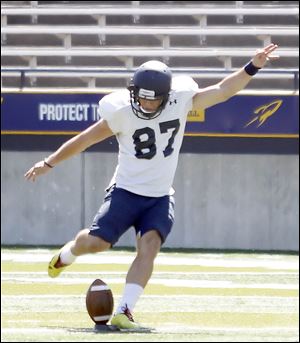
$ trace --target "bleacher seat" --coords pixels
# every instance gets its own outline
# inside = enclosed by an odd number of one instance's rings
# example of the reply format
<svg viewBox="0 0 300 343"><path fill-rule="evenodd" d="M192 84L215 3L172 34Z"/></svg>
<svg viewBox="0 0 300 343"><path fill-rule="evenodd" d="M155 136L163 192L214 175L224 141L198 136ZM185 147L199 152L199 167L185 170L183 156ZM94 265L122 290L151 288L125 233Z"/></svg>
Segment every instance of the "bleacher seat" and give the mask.
<svg viewBox="0 0 300 343"><path fill-rule="evenodd" d="M216 71L224 68L229 71L238 68L249 60L256 49L273 41L279 45L280 60L268 65L274 70L287 70L291 73L279 73L277 87L295 88L294 76L298 66L298 1L270 2L265 1L255 2L229 1L223 2L167 1L158 2L144 1L125 1L117 2L95 1L91 2L75 1L17 1L3 1L1 5L2 27L1 37L2 43L2 70L9 68L2 78L2 86L15 85L18 78L14 72L17 68L35 69L35 73L26 72L31 84L46 86L52 84L50 68L55 68L67 71L59 74L61 84L73 86L82 85L97 87L99 77L102 84L105 79L113 87L123 86L130 77L121 70L132 71L140 64L149 59L159 59L169 64L171 68L181 69L192 68L205 85L215 81L216 75L204 78L203 68ZM108 70L115 69L116 76L108 76L99 71L99 75L74 72L70 74L67 69L104 67ZM269 74L264 74L263 82L250 83L255 87L260 88L274 86ZM42 69L38 75L38 69Z"/></svg>

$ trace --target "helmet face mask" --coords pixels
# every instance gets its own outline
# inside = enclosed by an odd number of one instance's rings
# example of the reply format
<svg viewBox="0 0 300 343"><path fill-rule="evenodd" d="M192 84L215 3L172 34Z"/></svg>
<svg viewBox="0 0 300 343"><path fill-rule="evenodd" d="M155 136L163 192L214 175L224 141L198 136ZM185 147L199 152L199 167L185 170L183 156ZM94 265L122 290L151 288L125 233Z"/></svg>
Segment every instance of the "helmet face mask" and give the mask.
<svg viewBox="0 0 300 343"><path fill-rule="evenodd" d="M171 87L172 74L169 68L161 62L157 61L150 61L141 65L136 71L132 79L131 80L128 88L130 92L130 98L132 110L135 115L141 119L150 120L148 119L153 119L160 115L168 100ZM161 104L153 112L146 110L141 106L140 99L150 100L161 100Z"/></svg>

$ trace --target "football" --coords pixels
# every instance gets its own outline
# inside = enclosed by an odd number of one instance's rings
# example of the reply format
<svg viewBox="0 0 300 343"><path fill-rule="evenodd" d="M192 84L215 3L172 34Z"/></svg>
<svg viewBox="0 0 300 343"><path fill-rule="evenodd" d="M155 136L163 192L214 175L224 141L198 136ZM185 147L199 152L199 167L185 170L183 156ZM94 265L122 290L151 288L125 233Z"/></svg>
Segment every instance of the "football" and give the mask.
<svg viewBox="0 0 300 343"><path fill-rule="evenodd" d="M113 312L114 303L113 299L113 295L111 290L107 284L103 281L99 279L95 279L89 287L86 296L86 305L87 311L92 320L97 324L104 325L109 321Z"/></svg>

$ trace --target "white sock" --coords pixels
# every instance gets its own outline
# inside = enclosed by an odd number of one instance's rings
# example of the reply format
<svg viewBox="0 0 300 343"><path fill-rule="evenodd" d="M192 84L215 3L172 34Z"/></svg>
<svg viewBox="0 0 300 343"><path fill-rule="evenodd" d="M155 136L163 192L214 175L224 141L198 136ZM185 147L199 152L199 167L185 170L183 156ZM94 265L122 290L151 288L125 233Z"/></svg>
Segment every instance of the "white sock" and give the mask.
<svg viewBox="0 0 300 343"><path fill-rule="evenodd" d="M72 242L68 242L63 248L60 254L60 259L62 263L67 265L72 264L75 260L77 256L73 255L71 251L71 247L73 246L74 241L70 241Z"/></svg>
<svg viewBox="0 0 300 343"><path fill-rule="evenodd" d="M144 289L143 287L137 284L127 283L126 282L125 287L123 292L123 296L116 311L116 314L124 312L124 308L128 307L131 313L132 312L136 304Z"/></svg>

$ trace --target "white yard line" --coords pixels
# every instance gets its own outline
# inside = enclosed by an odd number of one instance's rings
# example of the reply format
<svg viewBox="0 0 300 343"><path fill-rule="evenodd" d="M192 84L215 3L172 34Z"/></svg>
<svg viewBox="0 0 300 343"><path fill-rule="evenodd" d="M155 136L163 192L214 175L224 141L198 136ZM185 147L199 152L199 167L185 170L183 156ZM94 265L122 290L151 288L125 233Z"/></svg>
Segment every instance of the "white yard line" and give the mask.
<svg viewBox="0 0 300 343"><path fill-rule="evenodd" d="M35 334L39 335L43 333L47 333L52 334L54 333L65 332L66 330L62 328L23 328L17 327L19 328L2 328L1 331L2 334L15 334L19 333L30 334ZM32 323L36 324L36 321L32 321Z"/></svg>
<svg viewBox="0 0 300 343"><path fill-rule="evenodd" d="M260 297L246 296L222 296L188 295L166 295L156 296L143 294L135 310L141 313L152 313L154 306L157 313L172 312L180 312L184 313L191 312L203 313L212 312L275 313L298 313L298 297L258 296ZM35 309L39 307L42 302L46 302L50 305L39 309L40 312L50 312L57 311L72 312L76 308L82 311L85 307L85 293L79 296L65 295L57 296L53 294L51 295L23 296L20 295L16 296L12 295L2 296L2 308L5 313L19 313L20 309ZM122 295L114 295L115 305L117 304Z"/></svg>
<svg viewBox="0 0 300 343"><path fill-rule="evenodd" d="M56 299L64 298L85 299L85 294L81 295L55 294L24 295L1 295L1 299L37 299L42 298L40 299L45 299L50 298L48 299L58 298ZM180 295L173 295L166 294L162 295L143 295L142 298L155 299L160 299L160 298L164 299L168 298L173 299L171 298L181 299L196 300L205 298L215 300L224 299L224 295L184 295L178 294ZM279 300L286 301L287 298L291 300L297 300L300 298L297 296L293 297L269 296L261 295L263 296L254 296L260 299L257 301L268 300L272 301ZM253 301L253 296L235 296L231 295L229 299L245 300L249 300ZM115 298L119 298L122 296L114 295Z"/></svg>
<svg viewBox="0 0 300 343"><path fill-rule="evenodd" d="M195 332L196 333L209 334L216 333L214 334L225 333L240 333L240 332L244 333L248 333L252 335L252 336L258 333L262 334L265 333L272 332L273 336L277 331L279 335L283 332L287 333L291 332L297 333L297 329L291 328L281 327L283 328L273 327L255 328L239 327L241 328L233 327L213 327L191 326L186 325L182 326L178 325L174 326L164 326L156 327L157 331L166 333L170 331L176 333L191 333Z"/></svg>
<svg viewBox="0 0 300 343"><path fill-rule="evenodd" d="M206 275L211 276L216 275L214 276L223 275L255 275L259 276L266 275L282 275L289 276L294 275L296 276L300 274L297 272L247 272L249 271L243 272L237 272L233 271L223 272L182 272L178 271L170 272L161 272L157 271L153 272L153 276L158 275L181 275L185 276L192 275L197 275L202 276ZM75 275L79 276L90 275L95 275L101 277L101 275L126 275L128 272L116 271L108 271L98 270L100 271L74 272L64 271L62 275L71 275L69 276ZM1 272L1 275L34 275L49 275L46 271L44 272L40 271L34 272L36 271L30 272L12 272L9 271L5 272Z"/></svg>
<svg viewBox="0 0 300 343"><path fill-rule="evenodd" d="M229 268L236 267L242 268L257 267L273 269L299 269L299 261L297 256L289 257L289 261L283 261L283 257L270 255L253 257L232 257L230 258L223 254L210 255L210 258L204 255L200 256L196 254L190 257L168 256L162 254L157 257L155 261L156 265L187 265L211 267L225 267ZM133 260L136 254L118 254L118 251L115 255L103 254L98 254L81 256L77 258L77 262L81 263L96 264L130 264ZM30 263L39 262L49 262L49 261L53 255L47 251L42 253L15 253L5 252L1 254L1 261L24 262Z"/></svg>
<svg viewBox="0 0 300 343"><path fill-rule="evenodd" d="M162 279L150 279L149 284L163 285L169 287L177 287L200 288L233 288L256 289L282 289L299 290L299 284L287 284L265 283L257 284L241 283L230 281L222 281L200 280L196 280L168 279ZM49 277L44 278L24 277L8 277L4 276L1 281L6 281L24 283L33 283L62 284L90 284L93 280L93 278L67 278L49 279ZM122 284L125 282L125 278L113 278L107 277L107 283L116 284Z"/></svg>
<svg viewBox="0 0 300 343"><path fill-rule="evenodd" d="M253 328L249 328L223 327L215 327L187 326L189 325L179 326L174 323L174 325L156 327L155 330L156 333L198 333L203 335L208 334L237 333L235 334L241 333L245 334L248 333L252 336L254 335L272 333L272 335L276 335L277 332L280 337L282 333L289 334L298 335L298 330L294 328L288 328L284 327L280 328L276 327ZM16 333L39 335L43 333L47 334L48 333L52 335L56 333L68 332L68 329L60 328L37 328L20 327L16 328L2 328L0 333L7 334L18 334ZM74 333L76 333L76 328L69 328ZM93 327L90 327L90 332L93 333ZM78 332L82 332L82 328L78 328Z"/></svg>

